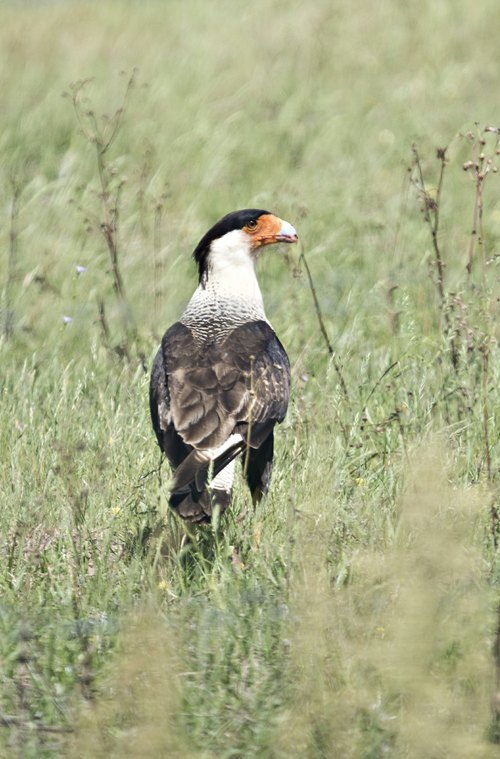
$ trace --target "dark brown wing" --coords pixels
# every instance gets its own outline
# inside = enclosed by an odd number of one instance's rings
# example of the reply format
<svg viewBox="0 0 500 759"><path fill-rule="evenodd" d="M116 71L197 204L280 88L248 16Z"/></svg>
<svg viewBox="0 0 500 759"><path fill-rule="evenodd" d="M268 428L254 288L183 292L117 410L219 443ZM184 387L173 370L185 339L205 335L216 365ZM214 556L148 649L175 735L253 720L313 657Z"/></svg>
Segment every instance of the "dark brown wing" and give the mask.
<svg viewBox="0 0 500 759"><path fill-rule="evenodd" d="M151 404L153 422L164 430L171 424L186 446L200 449L215 448L223 444L237 428L241 433L250 420L255 434L262 426L267 431L284 418L288 404L290 384L290 369L287 355L271 327L263 320L240 325L221 340L208 343L197 341L189 328L180 323L173 324L162 340L161 359L157 356L155 383Z"/></svg>
<svg viewBox="0 0 500 759"><path fill-rule="evenodd" d="M160 447L173 467L177 468L193 448L186 445L176 431L171 422L170 415L170 400L166 373L164 365L162 348L160 348L154 360L150 382L150 410L153 427Z"/></svg>

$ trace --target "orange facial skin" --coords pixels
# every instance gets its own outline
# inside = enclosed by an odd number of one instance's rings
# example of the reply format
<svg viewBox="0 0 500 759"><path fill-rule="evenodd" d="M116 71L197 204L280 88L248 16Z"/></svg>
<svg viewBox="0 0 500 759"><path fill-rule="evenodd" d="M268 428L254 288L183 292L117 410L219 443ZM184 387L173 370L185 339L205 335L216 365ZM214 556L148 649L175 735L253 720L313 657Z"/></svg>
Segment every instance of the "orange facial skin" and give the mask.
<svg viewBox="0 0 500 759"><path fill-rule="evenodd" d="M255 221L243 228L252 240L251 245L253 250L265 245L281 242L292 243L297 242L298 237L292 226L273 214L263 214Z"/></svg>

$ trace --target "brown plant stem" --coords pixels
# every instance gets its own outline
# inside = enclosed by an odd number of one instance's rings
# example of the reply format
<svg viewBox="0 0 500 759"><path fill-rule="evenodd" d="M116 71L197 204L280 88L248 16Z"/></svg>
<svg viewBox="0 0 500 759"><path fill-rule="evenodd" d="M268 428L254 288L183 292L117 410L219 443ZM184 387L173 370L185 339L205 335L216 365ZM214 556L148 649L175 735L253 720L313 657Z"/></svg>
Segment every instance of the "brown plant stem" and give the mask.
<svg viewBox="0 0 500 759"><path fill-rule="evenodd" d="M105 157L117 136L122 124L130 91L134 84L136 71L134 70L127 83L121 105L110 120L108 126L101 126L93 110L85 108L82 102L82 92L89 80L81 81L72 86L72 100L75 113L83 133L88 142L94 145L97 171L100 188L99 196L101 208L101 218L96 220L96 225L104 239L109 253L114 291L121 304L124 329L126 337L122 353L129 357L128 340L137 340L137 328L131 307L127 297L123 277L120 266L120 237L119 233L121 198L125 180L115 181L113 169Z"/></svg>
<svg viewBox="0 0 500 759"><path fill-rule="evenodd" d="M440 205L445 172L447 148L437 149L437 157L440 162L440 170L436 198L433 199L426 188L421 162L417 147L414 143L412 149L419 182L414 182L422 197L424 217L431 233L437 275L435 282L442 322L444 326L443 331L445 338L449 340L451 361L454 370L457 371L459 362L459 354L453 337L450 317L447 303L444 276L445 265L438 239L440 216Z"/></svg>
<svg viewBox="0 0 500 759"><path fill-rule="evenodd" d="M311 272L306 259L304 251L302 251L300 257L304 264L308 279L310 288L312 295L320 329L326 345L328 352L331 356L333 365L338 377L341 388L348 403L350 403L350 398L346 383L344 379L341 367L337 360L335 352L332 346L324 323L320 306Z"/></svg>
<svg viewBox="0 0 500 759"><path fill-rule="evenodd" d="M497 169L494 163L494 158L497 154L500 141L500 128L486 127L482 132L478 132L474 144L475 151L480 150L479 155L475 155L473 160L466 162L463 167L465 171L470 171L473 177L475 188L472 225L469 241L467 256L466 272L469 280L471 275L476 251L476 243L480 246L483 252L482 259L482 267L483 285L485 277L485 262L486 258L485 241L483 222L483 212L484 208L483 197L484 185L488 175L492 171L496 173ZM485 135L488 131L497 134L491 154L487 154L483 149L486 144Z"/></svg>

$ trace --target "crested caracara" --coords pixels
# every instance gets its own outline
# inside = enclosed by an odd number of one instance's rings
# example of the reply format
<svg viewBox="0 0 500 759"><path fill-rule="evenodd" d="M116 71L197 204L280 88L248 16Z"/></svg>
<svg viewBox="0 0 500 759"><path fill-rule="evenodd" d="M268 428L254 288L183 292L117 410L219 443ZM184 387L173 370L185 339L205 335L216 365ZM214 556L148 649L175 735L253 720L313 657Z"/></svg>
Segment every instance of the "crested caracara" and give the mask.
<svg viewBox="0 0 500 759"><path fill-rule="evenodd" d="M262 297L255 271L256 260L264 246L278 242L295 243L298 238L293 226L267 211L247 209L228 214L215 224L202 238L193 253L199 272L199 284L181 317L166 332L154 361L150 385L150 406L153 426L161 449L166 455L174 472L169 503L180 516L193 522L209 521L215 504L223 510L230 504L236 457L241 456L246 480L255 503L268 493L273 461L273 430L276 423L283 420L288 406L290 383L290 369L288 357L265 314Z"/></svg>

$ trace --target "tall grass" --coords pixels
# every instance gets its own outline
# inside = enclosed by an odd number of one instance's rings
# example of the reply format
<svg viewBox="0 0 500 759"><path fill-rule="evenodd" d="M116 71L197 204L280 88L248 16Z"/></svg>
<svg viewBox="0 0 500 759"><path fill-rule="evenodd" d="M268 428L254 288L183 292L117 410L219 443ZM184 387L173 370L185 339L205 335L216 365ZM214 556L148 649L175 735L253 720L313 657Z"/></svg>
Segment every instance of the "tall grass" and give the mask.
<svg viewBox="0 0 500 759"><path fill-rule="evenodd" d="M364 549L354 553L348 582L340 586L332 582L326 559L329 545L321 522L305 542L293 591L295 622L291 646L294 672L292 705L284 725L281 745L285 753L300 756L375 756L391 753L412 756L495 756L496 750L488 749L489 709L495 686L491 662L491 651L485 643L494 625L492 610L493 594L483 584L482 558L474 539L478 529L484 493L454 488L447 481L445 466L446 455L440 446L431 445L427 451L415 451L400 504L397 534L383 552Z"/></svg>
<svg viewBox="0 0 500 759"><path fill-rule="evenodd" d="M4 221L0 228L0 488L3 500L0 521L0 755L29 757L76 756L494 756L499 734L498 509L499 435L498 286L499 282L498 121L491 94L498 89L497 4L422 4L408 8L389 0L378 6L260 0L253 4L188 2L180 3L8 3L0 8L0 205ZM233 507L218 526L198 530L189 541L167 506L168 467L161 465L147 415L147 371L162 333L179 315L197 280L188 254L211 223L231 208L268 207L296 225L303 247L297 258L269 251L258 264L267 312L292 359L293 389L289 415L279 430L271 495L254 513L239 483Z"/></svg>

